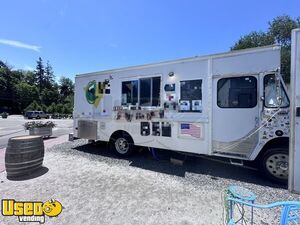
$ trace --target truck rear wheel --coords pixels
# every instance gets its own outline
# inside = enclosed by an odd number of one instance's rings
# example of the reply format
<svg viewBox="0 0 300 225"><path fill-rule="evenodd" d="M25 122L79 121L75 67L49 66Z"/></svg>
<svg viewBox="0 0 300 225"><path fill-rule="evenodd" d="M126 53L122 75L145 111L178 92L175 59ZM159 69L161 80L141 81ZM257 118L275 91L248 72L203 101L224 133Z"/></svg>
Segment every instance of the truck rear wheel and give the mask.
<svg viewBox="0 0 300 225"><path fill-rule="evenodd" d="M111 138L110 143L110 149L112 149L116 155L120 156L121 157L126 157L132 155L132 154L134 151L134 145L132 140L130 136L126 135L121 135L114 138Z"/></svg>
<svg viewBox="0 0 300 225"><path fill-rule="evenodd" d="M266 177L276 182L282 183L286 184L288 180L288 173L289 167L288 165L289 161L288 148L280 147L276 148L271 148L266 151L263 155L260 161L260 166Z"/></svg>

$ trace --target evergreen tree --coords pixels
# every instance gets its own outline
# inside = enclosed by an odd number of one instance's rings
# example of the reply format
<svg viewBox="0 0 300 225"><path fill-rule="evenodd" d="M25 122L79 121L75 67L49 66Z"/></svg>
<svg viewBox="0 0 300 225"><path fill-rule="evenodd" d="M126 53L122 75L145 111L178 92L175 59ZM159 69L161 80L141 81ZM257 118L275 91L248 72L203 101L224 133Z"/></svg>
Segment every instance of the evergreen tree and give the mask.
<svg viewBox="0 0 300 225"><path fill-rule="evenodd" d="M37 64L35 72L37 83L39 89L39 93L41 93L44 85L44 74L45 72L43 62L41 57L38 57L40 58L36 61L37 63Z"/></svg>
<svg viewBox="0 0 300 225"><path fill-rule="evenodd" d="M44 78L45 86L46 88L51 89L53 87L54 81L55 76L54 75L53 69L50 63L49 62L48 60L45 68L45 74Z"/></svg>
<svg viewBox="0 0 300 225"><path fill-rule="evenodd" d="M37 82L36 76L34 72L32 71L23 71L24 75L24 81L30 85L34 85L35 86Z"/></svg>
<svg viewBox="0 0 300 225"><path fill-rule="evenodd" d="M0 60L0 68L4 68L8 69L8 65L7 67L6 63L4 63L4 62Z"/></svg>

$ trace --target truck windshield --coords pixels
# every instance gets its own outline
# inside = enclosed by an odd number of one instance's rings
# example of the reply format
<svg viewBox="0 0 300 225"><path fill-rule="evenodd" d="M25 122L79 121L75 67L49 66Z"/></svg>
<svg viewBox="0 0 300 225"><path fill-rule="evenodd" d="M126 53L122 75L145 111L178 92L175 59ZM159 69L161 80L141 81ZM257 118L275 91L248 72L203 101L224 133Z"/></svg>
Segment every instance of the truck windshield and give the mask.
<svg viewBox="0 0 300 225"><path fill-rule="evenodd" d="M264 77L264 101L265 107L270 108L279 108L277 107L284 108L289 107L289 100L287 95L283 87L283 85L280 81L280 87L278 88L276 84L276 81L275 74L269 74Z"/></svg>

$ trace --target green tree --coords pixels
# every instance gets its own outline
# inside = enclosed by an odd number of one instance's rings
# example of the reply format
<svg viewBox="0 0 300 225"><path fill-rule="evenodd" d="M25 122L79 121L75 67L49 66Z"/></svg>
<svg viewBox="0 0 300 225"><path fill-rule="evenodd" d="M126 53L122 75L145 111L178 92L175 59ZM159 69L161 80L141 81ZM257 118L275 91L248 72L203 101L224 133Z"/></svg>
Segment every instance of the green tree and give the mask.
<svg viewBox="0 0 300 225"><path fill-rule="evenodd" d="M74 95L72 94L68 96L62 101L64 102L62 102L64 107L63 109L63 113L66 114L72 114L73 110L74 102Z"/></svg>
<svg viewBox="0 0 300 225"><path fill-rule="evenodd" d="M27 111L41 111L42 110L41 106L36 102L38 101L33 101L31 104L26 107L24 111L26 112Z"/></svg>
<svg viewBox="0 0 300 225"><path fill-rule="evenodd" d="M281 72L284 76L283 77L288 84L290 80L290 68L291 46L291 31L295 28L300 27L300 18L294 19L286 15L282 15L284 16L279 16L274 19L269 23L269 29L265 32L252 32L247 35L241 37L240 40L235 43L231 49L231 50L235 50L256 47L267 45L275 44L279 44L282 46L281 51Z"/></svg>
<svg viewBox="0 0 300 225"><path fill-rule="evenodd" d="M53 103L64 103L65 99L67 99L68 95L73 95L73 84L72 80L62 79L61 86L55 82L53 69L48 60L45 68L42 59L40 56L37 61L36 69L34 71L14 70L6 63L0 60L0 111L7 110L11 113L19 113L29 109L36 110L42 110L47 111L49 106ZM68 99L67 103L71 108L71 103ZM56 112L56 107L52 107ZM42 104L37 106L36 103Z"/></svg>
<svg viewBox="0 0 300 225"><path fill-rule="evenodd" d="M55 103L57 103L59 98L59 94L58 90L52 89L54 90L48 89L46 89L46 88L42 90L41 95L40 93L42 103L48 106L54 102Z"/></svg>
<svg viewBox="0 0 300 225"><path fill-rule="evenodd" d="M49 107L48 105L47 112L52 114L57 112L56 104L54 103L52 103Z"/></svg>
<svg viewBox="0 0 300 225"><path fill-rule="evenodd" d="M231 50L237 50L249 48L265 46L274 44L275 39L274 38L270 33L266 33L259 31L261 32L252 32L246 35L241 37L239 41L235 43L233 47L231 47Z"/></svg>
<svg viewBox="0 0 300 225"><path fill-rule="evenodd" d="M5 63L4 64L1 60L0 67L0 110L4 108L4 106L6 110L8 109L10 113L18 113L19 111L18 105L17 98L16 86L18 82L22 81L23 77L23 73L20 71L12 70L12 68Z"/></svg>
<svg viewBox="0 0 300 225"><path fill-rule="evenodd" d="M0 60L0 68L8 68L7 64Z"/></svg>
<svg viewBox="0 0 300 225"><path fill-rule="evenodd" d="M43 112L47 112L48 107L44 104L42 104L40 105Z"/></svg>
<svg viewBox="0 0 300 225"><path fill-rule="evenodd" d="M56 108L56 112L61 114L62 112L63 114L63 106L64 108L63 104L59 103L60 104L57 104Z"/></svg>
<svg viewBox="0 0 300 225"><path fill-rule="evenodd" d="M277 43L285 47L290 47L291 43L291 31L296 28L300 27L300 17L296 19L291 18L290 16L284 15L283 16L279 16L274 19L272 20L274 21L269 22L269 32L274 38L276 42Z"/></svg>
<svg viewBox="0 0 300 225"><path fill-rule="evenodd" d="M271 22L269 22L269 33L271 33L274 38L276 43L281 45L282 46L281 53L281 73L284 75L285 81L289 82L290 80L290 66L291 60L290 62L291 56L291 31L296 28L300 27L300 18L295 19L295 20L290 17L290 16L285 15L283 16L277 17Z"/></svg>
<svg viewBox="0 0 300 225"><path fill-rule="evenodd" d="M74 85L73 81L69 78L67 78L63 76L62 76L59 81L59 88L62 101L63 102L66 97L70 95L73 95L74 89Z"/></svg>
<svg viewBox="0 0 300 225"><path fill-rule="evenodd" d="M38 87L40 94L42 90L44 85L44 75L45 71L42 58L40 56L39 59L35 62L37 63L35 73Z"/></svg>
<svg viewBox="0 0 300 225"><path fill-rule="evenodd" d="M37 82L36 76L34 72L32 71L23 71L24 77L24 81L30 85L35 85Z"/></svg>
<svg viewBox="0 0 300 225"><path fill-rule="evenodd" d="M16 85L17 95L17 99L20 111L23 111L24 108L28 106L31 102L40 100L39 99L39 96L37 87L33 85L31 85L25 82L21 82Z"/></svg>
<svg viewBox="0 0 300 225"><path fill-rule="evenodd" d="M44 80L44 84L46 88L51 89L53 86L55 77L54 74L53 69L50 63L49 62L48 60L45 68Z"/></svg>

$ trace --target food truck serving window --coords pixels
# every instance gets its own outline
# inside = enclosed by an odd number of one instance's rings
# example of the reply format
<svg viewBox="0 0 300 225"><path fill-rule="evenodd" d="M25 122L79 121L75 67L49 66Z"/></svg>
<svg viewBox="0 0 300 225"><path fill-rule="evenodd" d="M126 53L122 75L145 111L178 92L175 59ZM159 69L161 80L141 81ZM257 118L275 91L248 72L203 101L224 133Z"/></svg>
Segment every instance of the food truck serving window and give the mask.
<svg viewBox="0 0 300 225"><path fill-rule="evenodd" d="M159 106L160 104L160 88L161 78L159 77L153 77L149 78L146 78L140 79L140 102L139 100L140 106Z"/></svg>
<svg viewBox="0 0 300 225"><path fill-rule="evenodd" d="M152 77L150 78L145 78L138 80L130 81L126 81L122 82L122 105L136 105L138 102L140 106L159 106L160 104L160 92L161 78L159 77Z"/></svg>
<svg viewBox="0 0 300 225"><path fill-rule="evenodd" d="M247 76L245 77L241 77L223 78L218 81L217 86L217 105L221 108L254 108L257 104L257 79L252 76Z"/></svg>
<svg viewBox="0 0 300 225"><path fill-rule="evenodd" d="M135 81L128 81L122 82L122 105L135 105L138 101L138 80L133 80Z"/></svg>

